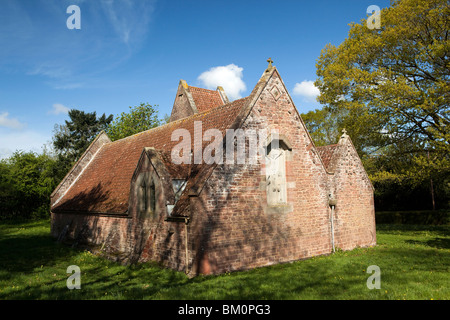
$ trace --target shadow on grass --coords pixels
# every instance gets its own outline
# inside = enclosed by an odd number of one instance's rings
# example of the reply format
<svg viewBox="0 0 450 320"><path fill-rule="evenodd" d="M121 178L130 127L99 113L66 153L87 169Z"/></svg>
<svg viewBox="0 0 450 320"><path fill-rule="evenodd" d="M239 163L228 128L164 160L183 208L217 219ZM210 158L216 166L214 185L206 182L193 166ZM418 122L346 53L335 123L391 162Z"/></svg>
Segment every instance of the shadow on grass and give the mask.
<svg viewBox="0 0 450 320"><path fill-rule="evenodd" d="M405 232L432 232L444 236L448 236L450 233L450 225L430 226L432 225L419 225L397 224L376 224L377 232L379 232L388 234L392 233Z"/></svg>
<svg viewBox="0 0 450 320"><path fill-rule="evenodd" d="M406 243L416 245L421 245L439 249L450 249L450 226L435 226L411 225L389 224L382 224L377 226L377 231L382 234L400 234L413 237L419 239L413 239L405 240ZM433 235L433 239L427 239L431 234Z"/></svg>
<svg viewBox="0 0 450 320"><path fill-rule="evenodd" d="M47 267L57 265L64 261L69 261L71 257L76 255L78 251L59 244L50 236L48 222L42 222L12 223L6 223L2 222L0 233L0 280L6 280L11 279L20 274L27 274L35 272L39 268Z"/></svg>
<svg viewBox="0 0 450 320"><path fill-rule="evenodd" d="M84 300L117 299L142 299L144 291L150 294L160 289L159 287L155 289L151 288L147 290L141 285L131 282L127 282L124 278L117 275L106 275L104 268L100 267L88 268L81 266L81 289L68 289L66 285L67 281L67 277L55 279L49 279L48 277L39 283L35 283L29 284L17 290L11 291L6 299L19 299L70 300Z"/></svg>
<svg viewBox="0 0 450 320"><path fill-rule="evenodd" d="M151 263L124 266L89 254L83 262L84 252L57 243L50 236L45 226L29 232L18 232L16 227L8 225L8 232L0 232L0 280L9 285L8 289L0 292L0 299L134 299L160 299L164 300L203 299L257 300L270 299L385 299L385 289L392 292L416 287L420 283L427 287L419 287L414 297L419 298L428 297L422 295L423 288L429 291L433 289L445 290L438 286L446 277L450 263L448 252L434 249L448 249L448 227L441 226L437 227L405 226L386 225L377 229L382 233L408 235L418 232L425 233L434 229L428 237L421 237L416 240L400 240L414 244L418 243L432 247L383 247L366 249L362 248L347 252L339 252L333 255L216 276L200 276L190 279L180 272L161 268ZM66 268L75 258L81 269L81 290L69 290L66 286L67 275ZM378 265L382 271L382 290L369 290L365 284L369 275L365 271L370 264ZM20 288L11 289L17 282Z"/></svg>
<svg viewBox="0 0 450 320"><path fill-rule="evenodd" d="M405 242L412 244L426 245L427 246L439 249L450 249L450 239L448 239L441 237L436 237L433 239L425 241L415 240L406 240Z"/></svg>

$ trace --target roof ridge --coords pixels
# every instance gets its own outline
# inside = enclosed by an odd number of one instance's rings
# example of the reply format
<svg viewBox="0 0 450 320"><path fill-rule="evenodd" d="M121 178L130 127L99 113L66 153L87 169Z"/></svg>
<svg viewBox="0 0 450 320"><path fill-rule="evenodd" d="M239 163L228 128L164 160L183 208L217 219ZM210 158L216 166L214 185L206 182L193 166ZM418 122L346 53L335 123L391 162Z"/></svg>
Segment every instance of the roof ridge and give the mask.
<svg viewBox="0 0 450 320"><path fill-rule="evenodd" d="M195 86L188 85L188 88L192 88L204 90L210 91L216 93L218 93L218 91L216 90L204 88Z"/></svg>
<svg viewBox="0 0 450 320"><path fill-rule="evenodd" d="M316 146L316 148L331 147L335 146L339 146L339 144L337 143L335 144L333 144L321 146Z"/></svg>
<svg viewBox="0 0 450 320"><path fill-rule="evenodd" d="M192 119L190 118L198 117L207 113L209 113L220 108L223 108L229 106L242 100L248 99L250 97L248 96L247 96L222 105L200 112L194 114L190 116L173 121L144 131L116 140L109 143L107 144L114 144L115 142L122 141L126 139L131 138L149 131L157 131L157 129L161 129L167 126L176 124L177 123L185 121Z"/></svg>

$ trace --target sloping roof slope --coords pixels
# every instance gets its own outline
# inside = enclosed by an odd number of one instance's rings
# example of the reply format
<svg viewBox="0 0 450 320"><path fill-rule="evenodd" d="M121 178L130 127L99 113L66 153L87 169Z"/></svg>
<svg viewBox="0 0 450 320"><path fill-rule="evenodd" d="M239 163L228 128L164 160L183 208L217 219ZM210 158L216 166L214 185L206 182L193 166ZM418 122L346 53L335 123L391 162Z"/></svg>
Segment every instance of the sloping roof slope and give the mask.
<svg viewBox="0 0 450 320"><path fill-rule="evenodd" d="M340 146L339 144L334 144L332 145L331 145L316 147L316 149L318 153L321 158L327 172L332 172L334 168L334 163L335 157Z"/></svg>
<svg viewBox="0 0 450 320"><path fill-rule="evenodd" d="M189 89L191 93L198 111L199 113L215 108L224 104L224 102L221 97L218 91L211 90L190 86L189 85Z"/></svg>
<svg viewBox="0 0 450 320"><path fill-rule="evenodd" d="M98 152L83 172L58 202L52 208L52 212L69 212L73 211L95 213L111 213L122 214L127 211L131 180L144 147L153 147L163 155L169 171L176 172L178 176L184 174L186 177L193 172L200 172L200 167L192 171L192 166L185 165L181 168L174 168L169 156L173 147L179 144L179 140L171 141L172 132L177 129L186 129L191 135L191 145L193 150L194 136L194 122L201 121L202 125L202 136L205 131L212 128L220 130L224 136L226 130L234 123L236 118L249 99L244 98L183 119L113 142L104 145ZM204 145L211 142L203 142Z"/></svg>

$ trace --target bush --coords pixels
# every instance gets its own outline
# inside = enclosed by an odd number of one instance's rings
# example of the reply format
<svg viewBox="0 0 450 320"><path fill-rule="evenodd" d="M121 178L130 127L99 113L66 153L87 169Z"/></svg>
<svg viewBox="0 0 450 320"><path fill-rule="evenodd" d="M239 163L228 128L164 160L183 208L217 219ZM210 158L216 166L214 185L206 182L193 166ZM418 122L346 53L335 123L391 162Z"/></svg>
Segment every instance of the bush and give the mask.
<svg viewBox="0 0 450 320"><path fill-rule="evenodd" d="M445 225L449 223L450 210L438 210L434 211L429 210L425 211L386 211L376 212L376 224L406 224L429 225Z"/></svg>
<svg viewBox="0 0 450 320"><path fill-rule="evenodd" d="M43 218L48 216L50 203L50 195L58 183L58 179L56 173L58 166L56 161L45 153L39 155L32 153L16 152L13 156L6 160L0 161L0 219L18 219L16 218L28 219Z"/></svg>

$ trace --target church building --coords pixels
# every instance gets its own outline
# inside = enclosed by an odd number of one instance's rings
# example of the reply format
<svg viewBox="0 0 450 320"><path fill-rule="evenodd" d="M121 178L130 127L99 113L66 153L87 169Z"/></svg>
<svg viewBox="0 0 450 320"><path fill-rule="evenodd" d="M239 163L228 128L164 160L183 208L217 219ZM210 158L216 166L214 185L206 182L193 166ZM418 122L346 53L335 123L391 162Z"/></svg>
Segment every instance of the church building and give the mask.
<svg viewBox="0 0 450 320"><path fill-rule="evenodd" d="M331 253L337 248L345 250L376 245L376 237L373 187L349 136L344 132L335 145L316 147L276 68L269 59L269 65L248 97L229 102L224 89L211 90L190 86L182 79L179 84L169 123L113 142L102 132L96 138L51 195L51 234L60 241L81 245L122 263L136 263L155 261L166 267L185 272L190 276L202 274L216 274L288 262Z"/></svg>

